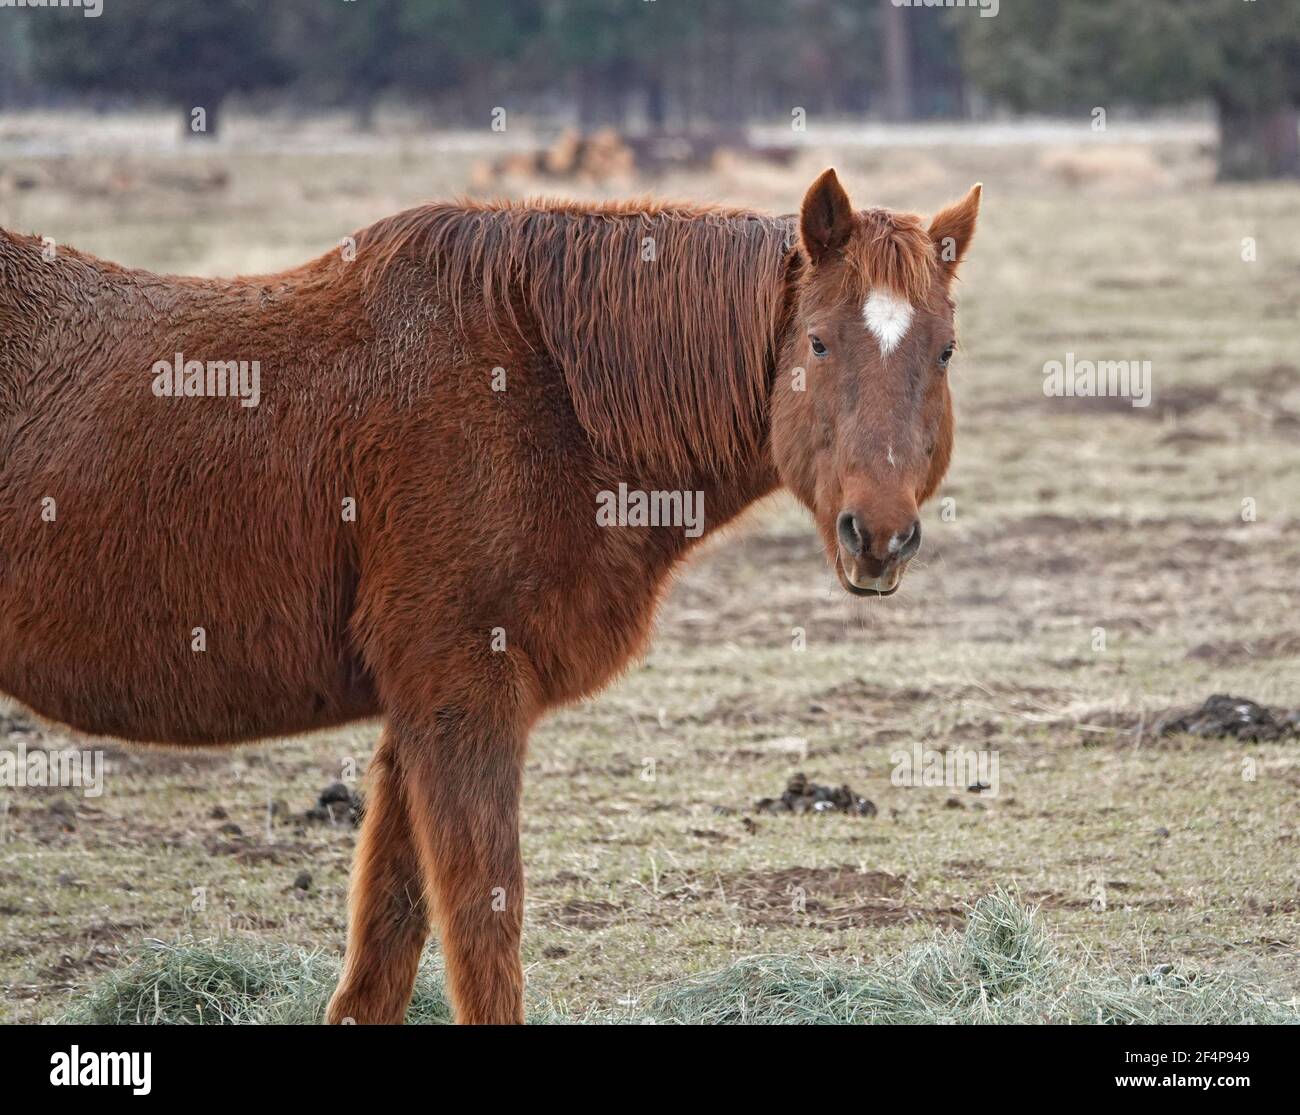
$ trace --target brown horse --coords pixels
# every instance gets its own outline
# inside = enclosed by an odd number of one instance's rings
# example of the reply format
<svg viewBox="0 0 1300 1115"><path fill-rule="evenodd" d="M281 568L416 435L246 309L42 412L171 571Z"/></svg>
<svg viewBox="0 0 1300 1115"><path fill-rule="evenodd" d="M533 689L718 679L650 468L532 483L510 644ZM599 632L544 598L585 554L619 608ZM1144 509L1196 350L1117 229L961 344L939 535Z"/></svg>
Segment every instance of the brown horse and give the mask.
<svg viewBox="0 0 1300 1115"><path fill-rule="evenodd" d="M524 1018L519 948L524 892L517 812L527 737L542 712L601 688L643 648L668 574L697 540L782 485L811 509L842 585L854 595L889 595L920 542L918 507L938 486L950 459L953 419L945 370L955 342L950 284L976 225L980 187L930 221L878 209L855 211L832 170L811 186L797 221L731 209L643 204L429 205L377 222L343 250L278 275L220 281L156 276L0 230L0 688L47 718L96 735L187 745L244 741L383 716L353 876L346 964L328 1019L395 1023L403 1018L432 919L439 921L451 997L460 1022L518 1022ZM683 499L704 507L705 531L682 526Z"/></svg>

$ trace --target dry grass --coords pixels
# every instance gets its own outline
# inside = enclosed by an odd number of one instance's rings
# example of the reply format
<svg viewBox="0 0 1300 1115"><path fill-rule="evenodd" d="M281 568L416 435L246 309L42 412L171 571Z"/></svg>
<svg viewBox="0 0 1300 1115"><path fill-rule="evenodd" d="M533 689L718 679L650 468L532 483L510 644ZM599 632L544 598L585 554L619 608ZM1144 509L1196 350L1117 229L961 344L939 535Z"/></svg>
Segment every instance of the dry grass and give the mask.
<svg viewBox="0 0 1300 1115"><path fill-rule="evenodd" d="M925 559L893 601L852 602L835 585L805 514L775 499L684 571L649 658L599 699L549 718L533 739L523 830L530 883L525 953L533 999L562 1016L608 1015L651 1000L654 988L762 953L799 967L878 962L959 923L967 905L1005 885L1046 908L1063 962L1146 972L1163 963L1211 969L1290 997L1299 993L1295 801L1300 782L1298 745L1154 739L1142 727L1156 711L1225 690L1277 705L1300 705L1297 606L1300 361L1293 346L1300 305L1300 211L1293 186L1213 187L1200 176L1201 155L1187 144L1151 148L1168 176L1127 186L1123 173L1063 180L1053 152L985 144L941 149L817 148L790 174L669 179L658 191L792 210L813 167L833 160L859 201L929 209L983 178L986 208L961 291L958 454L943 494L957 501L953 522L927 510ZM363 770L375 733L367 727L216 755L114 751L106 795L52 811L60 792L7 793L0 809L0 1019L39 1020L57 1016L142 939L222 938L336 954L341 945L351 829L267 824L268 800L301 811L352 760ZM141 266L206 274L278 267L330 248L343 234L391 210L464 187L474 153L392 141L359 154L234 152L6 158L5 171L44 175L45 190L0 189L0 221ZM1153 361L1156 400L1149 409L1043 397L1041 367L1067 353ZM892 752L913 745L996 749L1001 763L998 796L891 784ZM754 799L778 793L796 768L821 782L847 782L879 805L877 818L747 816ZM244 835L219 834L218 804ZM215 167L228 176L225 186L194 186ZM1241 261L1246 236L1257 238L1258 262ZM1241 521L1245 497L1256 501L1258 521Z"/></svg>
<svg viewBox="0 0 1300 1115"><path fill-rule="evenodd" d="M670 981L655 989L645 1004L629 1001L574 1017L545 1004L532 1006L528 1016L533 1023L597 1023L660 1022L697 1025L929 1024L1300 1024L1298 1005L1278 1003L1238 980L1163 966L1128 978L1087 965L1064 965L1036 915L1003 891L976 902L961 932L943 933L878 966L829 962L794 956L747 957L699 977ZM266 947L238 939L168 945L153 941L140 948L130 963L104 977L61 1018L63 1022L102 1025L319 1024L338 975L338 965L318 953L291 946ZM436 963L423 965L406 1021L413 1024L446 1024L451 1016Z"/></svg>

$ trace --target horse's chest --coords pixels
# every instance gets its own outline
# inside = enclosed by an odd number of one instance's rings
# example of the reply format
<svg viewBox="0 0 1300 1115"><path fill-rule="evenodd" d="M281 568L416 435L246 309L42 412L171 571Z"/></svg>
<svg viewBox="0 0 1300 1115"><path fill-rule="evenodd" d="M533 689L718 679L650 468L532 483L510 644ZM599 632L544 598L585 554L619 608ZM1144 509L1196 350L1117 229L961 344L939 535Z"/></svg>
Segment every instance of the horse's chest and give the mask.
<svg viewBox="0 0 1300 1115"><path fill-rule="evenodd" d="M615 546L612 553L599 546L592 548L582 566L555 577L539 610L534 655L547 699L554 704L586 697L606 685L647 649L652 634L656 609L667 581L668 563L627 560Z"/></svg>

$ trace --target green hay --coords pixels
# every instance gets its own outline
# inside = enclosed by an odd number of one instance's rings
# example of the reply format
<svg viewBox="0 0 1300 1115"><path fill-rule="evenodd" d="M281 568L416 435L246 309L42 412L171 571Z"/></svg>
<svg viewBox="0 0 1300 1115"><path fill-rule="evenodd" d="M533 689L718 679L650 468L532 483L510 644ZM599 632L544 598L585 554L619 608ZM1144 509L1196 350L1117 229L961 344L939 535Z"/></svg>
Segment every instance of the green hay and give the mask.
<svg viewBox="0 0 1300 1115"><path fill-rule="evenodd" d="M1062 962L1035 914L1003 891L976 902L962 933L943 934L880 966L848 965L784 956L749 958L714 973L664 986L652 1002L651 1013L658 1020L694 1024L1156 1024L1298 1023L1297 1007L1276 1002L1254 988L1226 976L1185 975L1173 970L1126 979L1115 973L1072 968Z"/></svg>
<svg viewBox="0 0 1300 1115"><path fill-rule="evenodd" d="M1136 1024L1300 1023L1297 1004L1277 1002L1258 989L1231 977L1187 973L1171 968L1133 977L1064 964L1034 912L1001 891L976 903L962 932L943 934L882 965L832 963L804 957L773 956L742 959L719 971L666 984L655 990L642 1010L595 1012L576 1017L545 1004L530 1012L530 1022L658 1022L692 1024L974 1024L987 1023ZM97 1024L312 1024L321 1021L338 973L338 963L320 953L284 946L270 949L237 939L212 942L147 943L126 967L101 979L61 1020ZM437 964L427 959L421 968L407 1022L440 1025L451 1020Z"/></svg>
<svg viewBox="0 0 1300 1115"><path fill-rule="evenodd" d="M152 1024L208 1025L297 1024L320 1022L339 975L339 962L320 953L288 946L265 946L244 940L226 939L214 941L184 941L174 945L151 940L139 948L130 964L98 981L86 998L69 1009L59 1021L69 1023L123 1025ZM418 1024L448 1023L451 1016L439 976L428 963L422 965L407 1019Z"/></svg>

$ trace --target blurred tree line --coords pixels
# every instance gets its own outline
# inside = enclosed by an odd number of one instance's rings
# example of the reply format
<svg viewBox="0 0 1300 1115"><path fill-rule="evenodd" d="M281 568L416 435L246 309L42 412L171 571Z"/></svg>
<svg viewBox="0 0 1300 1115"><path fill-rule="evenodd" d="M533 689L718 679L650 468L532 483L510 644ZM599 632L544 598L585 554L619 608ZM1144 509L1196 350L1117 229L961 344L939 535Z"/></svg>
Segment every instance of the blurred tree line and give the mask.
<svg viewBox="0 0 1300 1115"><path fill-rule="evenodd" d="M1219 123L1219 171L1222 178L1298 177L1300 166L1300 0L1107 0L1103 4L1065 0L1034 0L1033 5L1003 0L998 18L971 21L963 43L967 67L987 95L1010 108L1040 112L1078 111L1118 105L1161 106L1206 99L1215 107Z"/></svg>
<svg viewBox="0 0 1300 1115"><path fill-rule="evenodd" d="M103 16L86 20L78 10L0 12L8 48L0 47L0 66L18 77L0 89L10 100L70 92L171 101L183 109L202 104L212 120L226 94L276 93L305 104L352 107L365 125L382 97L428 106L443 123L482 123L495 105L538 116L570 116L583 126L639 121L650 127L731 126L801 106L811 112L862 113L878 105L880 61L880 0L429 0L293 0L271 4L254 0L105 0ZM908 115L960 114L963 95L955 27L939 9L907 11L918 63Z"/></svg>
<svg viewBox="0 0 1300 1115"><path fill-rule="evenodd" d="M207 136L219 130L221 105L233 94L250 101L350 108L365 127L383 99L426 106L436 124L482 124L498 104L512 112L592 126L732 129L754 119L788 119L790 111L909 120L997 111L1086 114L1091 110L1212 102L1222 123L1221 172L1234 178L1300 174L1296 107L1300 104L1300 0L1000 0L991 19L971 0L963 7L925 7L926 0L407 0L105 0L102 16L87 20L79 9L0 9L0 103L168 102L187 115L203 106Z"/></svg>

